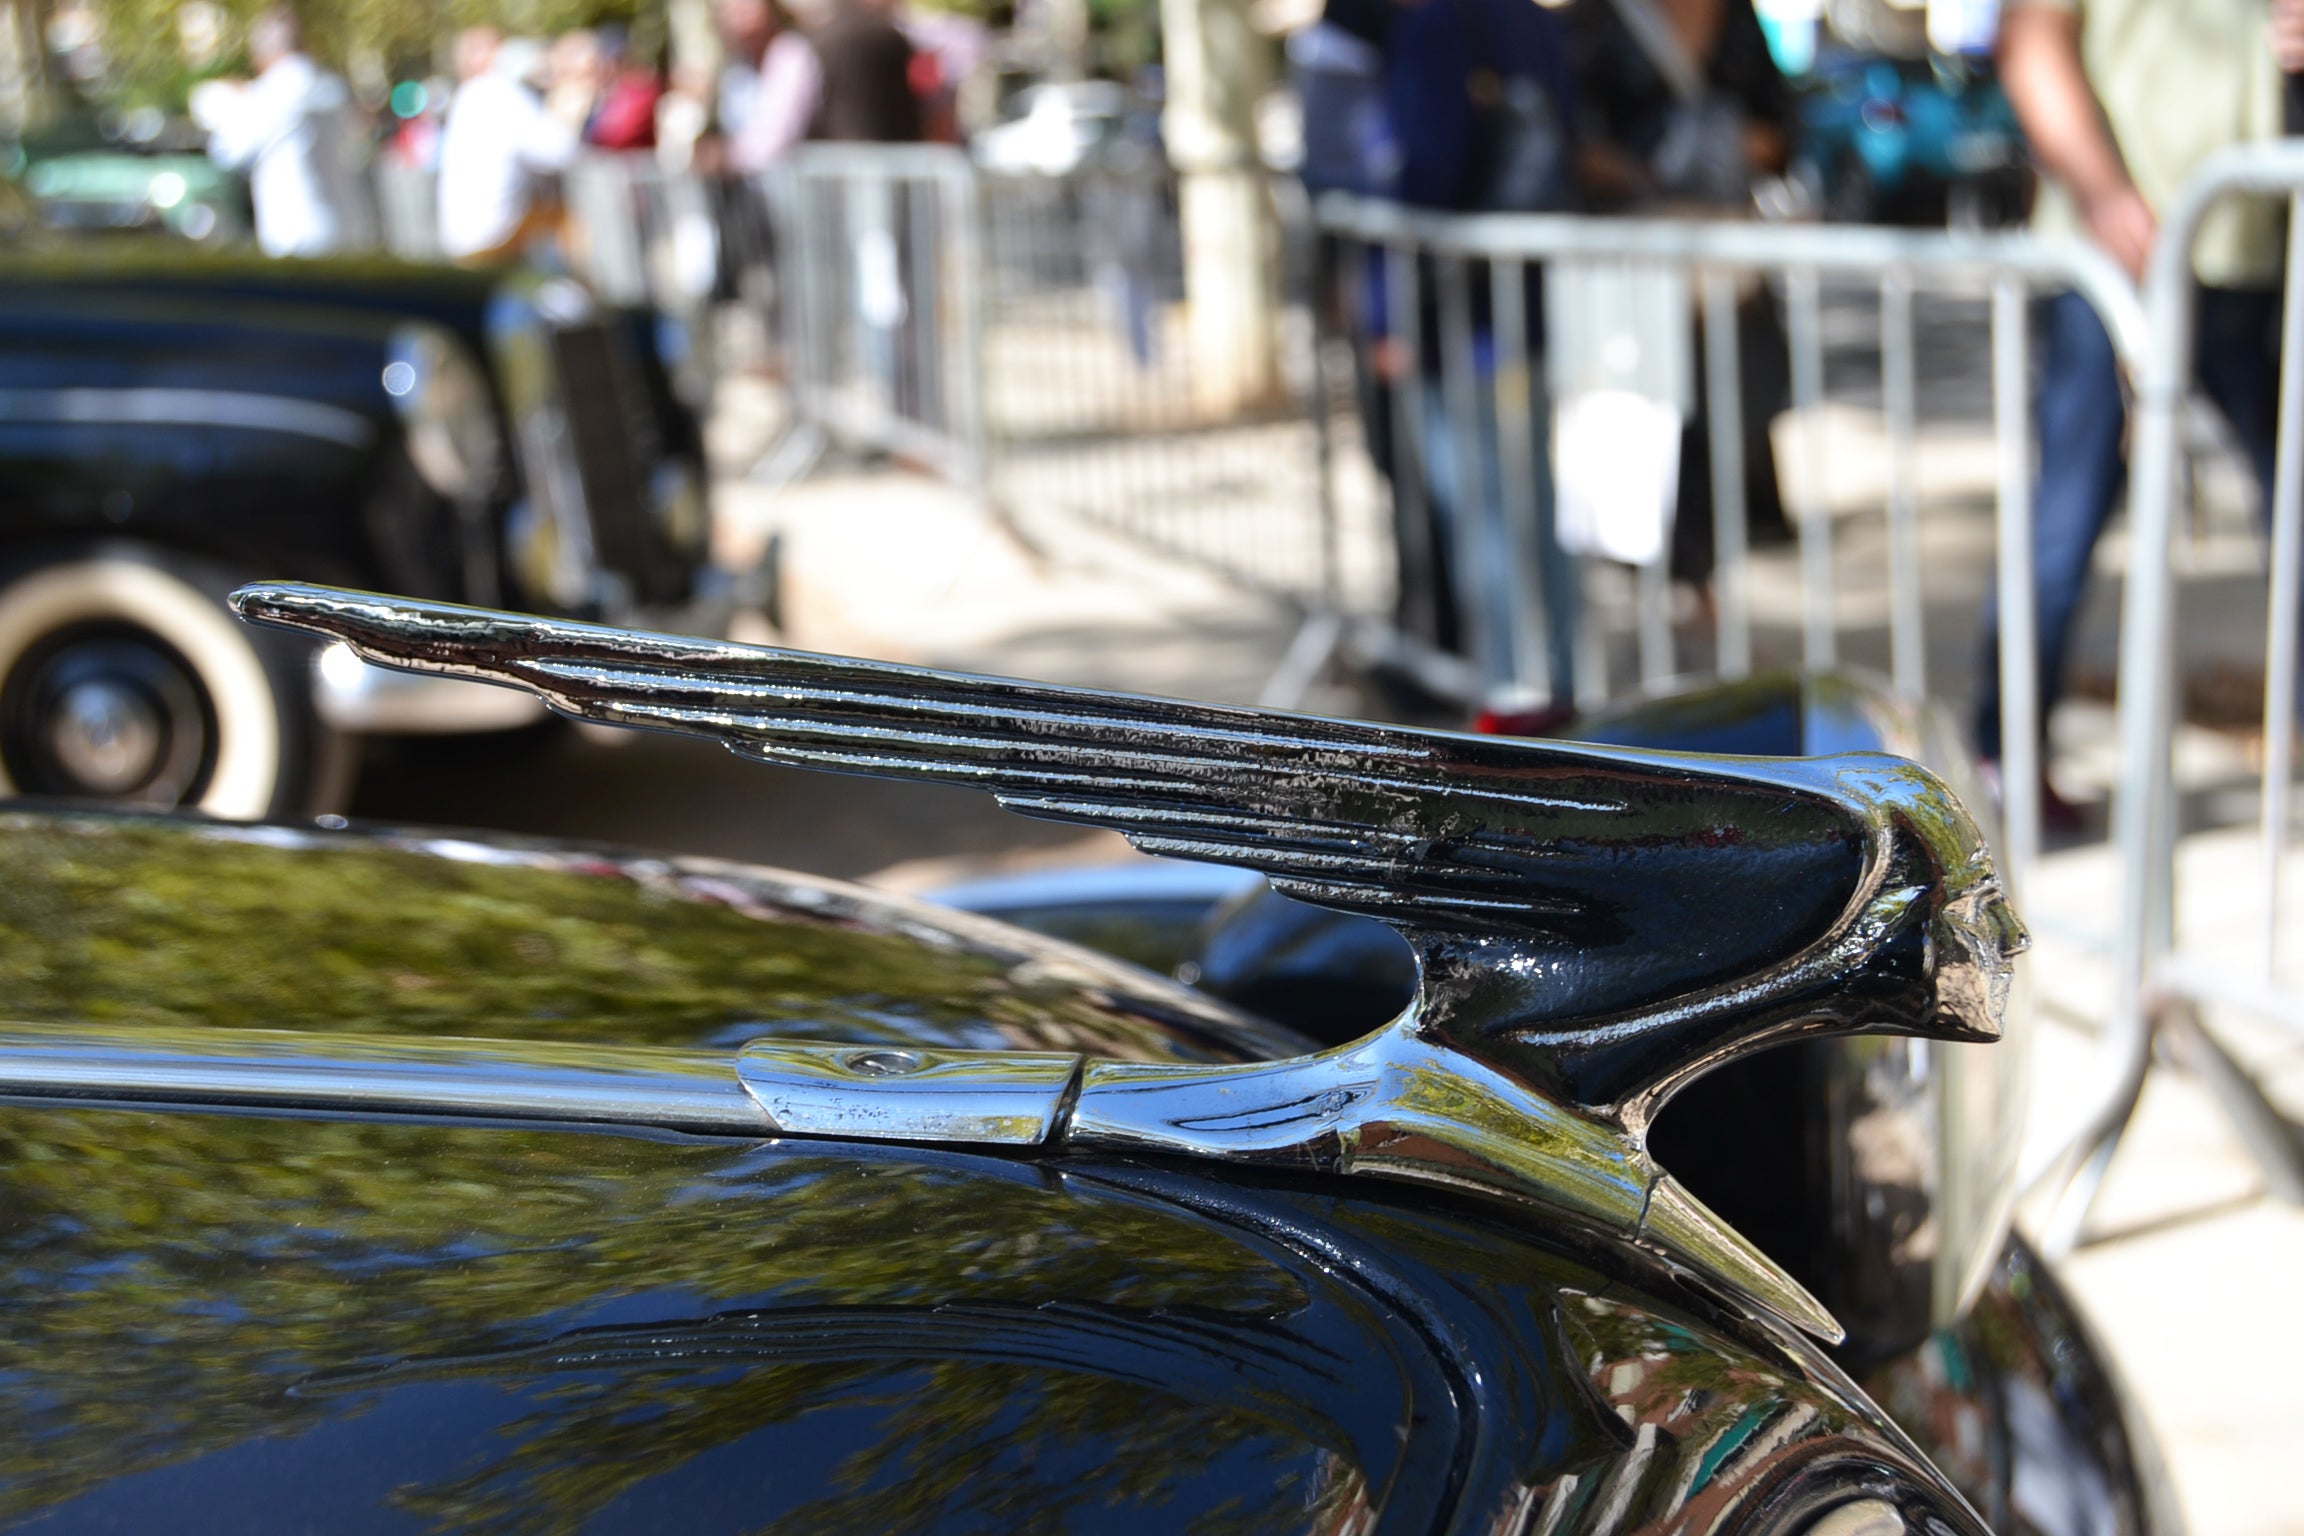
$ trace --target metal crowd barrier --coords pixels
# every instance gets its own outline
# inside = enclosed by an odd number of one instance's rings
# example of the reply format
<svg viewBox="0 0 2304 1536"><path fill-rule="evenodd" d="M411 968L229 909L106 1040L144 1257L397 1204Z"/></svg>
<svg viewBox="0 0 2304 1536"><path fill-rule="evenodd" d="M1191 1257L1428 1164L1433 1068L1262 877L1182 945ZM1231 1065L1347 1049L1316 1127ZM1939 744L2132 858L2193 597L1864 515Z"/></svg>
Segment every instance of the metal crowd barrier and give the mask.
<svg viewBox="0 0 2304 1536"><path fill-rule="evenodd" d="M1438 535L1422 467L1432 453L1423 396L1437 388L1449 441L1436 447L1460 464L1495 463L1503 533L1460 515L1448 530L1472 672L1456 676L1486 701L1607 694L1589 627L1575 653L1582 677L1554 679L1546 607L1548 557L1576 561L1572 595L1588 595L1597 561L1562 555L1543 532L1540 475L1548 411L1524 407L1544 398L1543 360L1523 278L1532 265L1662 275L1693 293L1704 347L1699 393L1709 446L1716 625L1710 671L1730 679L1750 672L1754 657L1737 308L1739 276L1781 283L1790 352L1790 402L1804 439L1794 451L1812 461L1826 369L1819 300L1824 278L1868 286L1879 295L1880 388L1889 448L1886 506L1891 674L1905 692L1925 693L1924 574L1918 539L1914 297L1931 293L1989 297L1992 359L2007 873L2020 885L2038 860L2040 816L2026 303L2031 288L2071 288L2092 303L2124 359L2137 359L2146 341L2145 319L2133 288L2110 260L2086 245L1998 235L1826 226L1496 214L1438 216L1334 195L1319 203L1320 229L1338 242L1344 316L1379 266L1389 315L1413 315L1438 338L1437 378L1427 362L1397 370L1388 415L1405 579L1414 579L1414 543ZM1832 667L1840 650L1834 519L1811 472L1794 477L1803 621L1799 661L1810 668ZM1674 654L1664 547L1639 571L1634 604L1642 684L1685 673L1689 659ZM1407 636L1389 640L1411 662L1426 649ZM1375 338L1363 333L1347 338L1364 358ZM1479 452L1480 434L1494 434L1495 454ZM1480 308L1486 308L1488 344L1479 346ZM1477 389L1471 376L1485 364L1491 382ZM1486 306L1474 304L1475 283L1485 283Z"/></svg>
<svg viewBox="0 0 2304 1536"><path fill-rule="evenodd" d="M740 180L664 171L651 154L597 152L576 160L558 178L565 222L561 248L571 270L612 304L650 304L673 313L692 313L718 298L754 297L768 266L767 211L758 191ZM443 260L437 229L437 172L385 159L371 169L383 248L406 260Z"/></svg>
<svg viewBox="0 0 2304 1536"><path fill-rule="evenodd" d="M810 144L787 156L762 182L770 211L777 309L793 423L770 479L797 476L827 446L892 453L910 459L975 492L985 487L987 459L983 372L983 269L977 182L964 153L950 146Z"/></svg>
<svg viewBox="0 0 2304 1536"><path fill-rule="evenodd" d="M2160 1036L2191 1059L2264 1171L2270 1191L2290 1201L2304 1200L2304 1148L2251 1074L2200 1026L2203 1005L2249 1013L2290 1033L2304 1033L2304 957L2282 951L2283 880L2291 861L2300 614L2304 599L2304 302L2304 144L2289 142L2234 147L2203 164L2165 215L2147 271L2143 297L2150 328L2135 384L2130 481L2130 557L2123 598L2118 711L2122 776L2111 827L2123 871L2105 1095L2080 1129L2058 1174L2068 1180L2044 1238L2052 1249L2075 1243L2142 1090ZM2181 825L2172 755L2182 690L2176 610L2181 414L2195 359L2193 247L2205 216L2223 200L2244 193L2288 198L2289 224L2269 553L2269 584L2253 900L2238 901L2215 935L2179 932L2178 855L2193 831Z"/></svg>
<svg viewBox="0 0 2304 1536"><path fill-rule="evenodd" d="M763 217L743 207L741 185L718 184L691 174L666 172L649 152L590 155L572 164L562 176L562 195L570 227L570 260L599 296L614 304L652 304L673 312L690 312L709 302L750 252L750 240Z"/></svg>
<svg viewBox="0 0 2304 1536"><path fill-rule="evenodd" d="M806 145L793 152L770 178L780 327L795 428L757 473L772 482L803 474L826 446L899 453L980 495L999 513L1027 527L1044 516L1095 525L1217 571L1237 584L1325 612L1337 606L1337 572L1318 442L1323 420L1310 408L1312 324L1299 298L1284 297L1278 327L1280 385L1268 399L1214 411L1202 400L1192 338L1180 324L1183 275L1175 174L1154 156L1106 159L1065 175L981 171L954 150L930 147Z"/></svg>
<svg viewBox="0 0 2304 1536"><path fill-rule="evenodd" d="M981 172L978 179L985 225L984 336L992 500L1004 513L1027 522L1047 514L1102 527L1222 574L1238 585L1321 609L1338 602L1313 389L1312 330L1297 269L1303 242L1284 247L1276 330L1277 386L1266 398L1211 407L1203 386L1208 365L1186 320L1178 177L1155 153L1131 159L1112 157L1064 176Z"/></svg>

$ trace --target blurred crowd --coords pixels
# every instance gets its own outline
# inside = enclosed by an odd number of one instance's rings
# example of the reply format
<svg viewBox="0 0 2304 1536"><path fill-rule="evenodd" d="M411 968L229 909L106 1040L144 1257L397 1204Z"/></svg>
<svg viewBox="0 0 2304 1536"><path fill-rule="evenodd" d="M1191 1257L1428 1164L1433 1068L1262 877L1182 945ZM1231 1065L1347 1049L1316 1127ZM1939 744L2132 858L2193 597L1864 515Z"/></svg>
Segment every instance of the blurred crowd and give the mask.
<svg viewBox="0 0 2304 1536"><path fill-rule="evenodd" d="M722 57L714 67L665 68L636 52L627 28L576 29L548 39L508 36L495 26L470 26L452 39L452 77L406 82L393 89L381 124L362 115L342 79L312 59L296 13L283 4L259 13L247 30L250 77L208 80L191 91L190 116L206 133L211 159L248 177L259 245L272 255L314 256L373 243L376 213L360 171L370 156L436 175L438 246L451 259L481 258L518 249L551 214L546 181L585 151L647 153L668 169L757 174L805 139L912 143L957 137L953 85L975 67L983 52L983 31L960 17L904 18L893 0L819 0L804 24L776 0L720 0L715 13Z"/></svg>
<svg viewBox="0 0 2304 1536"><path fill-rule="evenodd" d="M2015 187L2005 214L2022 214L2038 172L2037 227L2090 241L2140 276L2161 210L2208 154L2282 132L2283 72L2304 71L2304 0L2012 0L1924 6L1936 51L1919 64L1819 54L1813 4L1760 0L1269 0L1292 15L1280 26L1297 127L1293 145L1260 145L1268 163L1293 166L1310 194L1351 193L1445 213L1630 213L1704 219L1878 214L1878 202L1837 205L1841 187L1875 190L1928 158ZM667 65L616 26L527 39L476 26L454 37L444 76L394 85L381 121L307 51L293 11L265 10L246 31L251 77L203 83L190 102L212 159L247 175L260 245L273 254L312 255L371 243L376 220L363 170L372 155L430 176L440 251L461 260L520 250L555 214L550 179L584 153L646 155L667 169L734 178L765 172L805 140L905 143L959 138L956 91L986 59L982 25L875 0L716 0L714 48ZM1353 333L1365 438L1381 472L1418 475L1434 528L1401 527L1403 623L1449 649L1500 654L1511 636L1462 634L1450 566L1505 567L1506 441L1530 442L1544 544L1646 565L1668 550L1671 573L1703 593L1713 560L1711 433L1691 378L1704 376L1703 342L1679 300L1671 370L1596 362L1587 376L1537 369L1532 389L1499 391L1502 316L1517 312L1528 355L1571 352L1574 338L1546 335L1545 273L1527 262L1516 302L1482 269L1468 273L1471 395L1449 378L1433 271L1401 293L1386 262L1327 272L1323 300ZM2126 402L2104 326L2079 296L2040 299L2038 559L2043 699L2052 703L2088 562L2122 485ZM2269 491L2282 240L2277 209L2238 203L2211 219L2199 251L2202 382ZM1786 532L1768 423L1789 403L1789 362L1775 298L1752 280L1736 314L1747 518L1755 536ZM1023 118L977 137L978 160L993 168L1062 172L1092 139L1094 112L1117 123L1158 94L1081 81L1036 87ZM1152 355L1140 232L1173 204L1089 232L1123 249L1132 351ZM1569 559L1543 561L1551 677L1567 678L1576 620ZM1635 286L1568 273L1587 287L1553 317L1654 309ZM1997 752L1997 701L1988 685L1978 731Z"/></svg>
<svg viewBox="0 0 2304 1536"><path fill-rule="evenodd" d="M1307 126L1303 176L1311 190L1360 193L1444 213L1617 212L1711 219L1767 214L1804 125L1783 71L1783 48L1749 0L1327 0L1321 18L1290 44ZM1573 554L1593 554L1645 565L1669 551L1671 572L1704 592L1712 560L1710 434L1688 376L1703 374L1703 341L1679 301L1676 337L1657 350L1694 360L1676 379L1595 353L1586 372L1537 367L1517 392L1502 388L1505 303L1485 262L1459 270L1454 347L1435 295L1450 275L1425 262L1413 298L1395 290L1391 263L1363 262L1356 282L1332 278L1329 297L1356 336L1364 436L1386 476L1417 475L1429 527L1402 520L1402 624L1447 648L1496 657L1512 650L1509 501L1533 502L1553 708L1566 710L1577 626ZM2044 235L2088 240L2139 282L2153 257L2160 219L2212 155L2304 130L2304 0L2007 0L1984 33L2039 186L2032 222ZM2040 719L2055 705L2096 545L2118 507L2126 472L2128 398L2120 360L2092 301L2072 291L2036 299L2034 567ZM2194 245L2196 382L2221 415L2272 507L2285 207L2242 197L2216 207ZM1746 505L1754 536L1786 531L1767 423L1789 403L1787 355L1772 293L1748 283L1737 320ZM1546 270L1531 261L1519 265L1525 355L1574 350L1562 319L1672 309L1633 277ZM1997 613L1986 607L1974 729L1992 772L2002 750ZM1530 474L1510 474L1498 437L1529 443ZM1579 283L1574 303L1545 303L1547 284ZM1456 607L1468 584L1494 585L1488 601ZM2051 824L2072 813L2043 785ZM1412 451L1393 451L1403 421Z"/></svg>

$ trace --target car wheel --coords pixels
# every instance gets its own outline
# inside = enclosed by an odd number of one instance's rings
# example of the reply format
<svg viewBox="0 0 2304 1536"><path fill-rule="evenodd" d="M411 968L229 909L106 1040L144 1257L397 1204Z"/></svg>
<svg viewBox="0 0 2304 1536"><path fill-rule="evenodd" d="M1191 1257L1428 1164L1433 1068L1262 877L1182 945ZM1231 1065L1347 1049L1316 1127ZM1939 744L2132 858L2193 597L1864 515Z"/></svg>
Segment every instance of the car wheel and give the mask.
<svg viewBox="0 0 2304 1536"><path fill-rule="evenodd" d="M311 703L309 644L256 632L233 617L220 601L230 582L190 561L102 552L45 563L17 573L0 585L0 794L34 794L198 810L234 820L334 810L350 788L351 744L317 719Z"/></svg>

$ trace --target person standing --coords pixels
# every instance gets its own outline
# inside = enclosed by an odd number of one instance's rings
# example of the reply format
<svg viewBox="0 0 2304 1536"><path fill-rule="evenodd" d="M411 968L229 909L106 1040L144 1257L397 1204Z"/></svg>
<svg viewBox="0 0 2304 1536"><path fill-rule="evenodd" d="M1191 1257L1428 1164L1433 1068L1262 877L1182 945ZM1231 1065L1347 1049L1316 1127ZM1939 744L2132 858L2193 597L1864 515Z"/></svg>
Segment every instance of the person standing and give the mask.
<svg viewBox="0 0 2304 1536"><path fill-rule="evenodd" d="M907 36L894 22L890 0L839 0L835 11L813 38L822 69L821 101L811 135L824 141L909 143L921 140L924 127L920 83L915 80L915 50Z"/></svg>
<svg viewBox="0 0 2304 1536"><path fill-rule="evenodd" d="M368 233L357 182L348 163L345 123L348 95L342 79L318 67L302 48L300 22L285 5L260 11L248 28L248 50L258 72L253 82L202 95L195 115L209 132L207 153L219 167L248 173L259 246L271 257L328 255L362 239Z"/></svg>
<svg viewBox="0 0 2304 1536"><path fill-rule="evenodd" d="M1772 56L1751 0L1571 0L1564 10L1575 46L1579 110L1579 171L1595 211L1712 219L1752 217L1756 184L1786 169L1799 121L1794 92ZM1769 423L1790 402L1789 352L1773 297L1755 280L1740 293L1736 313L1747 536L1757 542L1789 540ZM1693 586L1708 603L1715 560L1711 428L1700 395L1682 421L1670 523L1669 574ZM1690 359L1701 377L1704 339L1697 324Z"/></svg>
<svg viewBox="0 0 2304 1536"><path fill-rule="evenodd" d="M807 136L822 102L822 72L815 48L772 0L723 0L716 17L733 58L722 87L722 114L729 169L752 175L767 170Z"/></svg>
<svg viewBox="0 0 2304 1536"><path fill-rule="evenodd" d="M1416 441L1395 446L1401 474L1420 463L1430 527L1403 530L1403 553L1430 583L1415 605L1427 609L1434 643L1480 660L1493 684L1519 661L1513 612L1530 588L1517 567L1510 504L1532 511L1533 586L1542 603L1542 650L1552 713L1566 714L1572 699L1579 590L1577 567L1559 544L1549 448L1550 402L1544 385L1541 268L1524 263L1519 320L1529 368L1525 391L1498 387L1505 348L1497 333L1491 269L1485 261L1466 261L1450 275L1425 258L1414 313L1387 290L1383 262L1369 262L1372 371L1394 389L1414 378L1422 409ZM1445 213L1558 211L1576 206L1573 80L1567 34L1556 11L1521 0L1404 0L1390 16L1382 52L1392 194L1404 203ZM1461 280L1468 357L1451 362L1440 289L1452 276ZM1509 412L1511 433L1526 442L1530 485L1507 484L1501 414ZM1450 382L1470 377L1465 399Z"/></svg>
<svg viewBox="0 0 2304 1536"><path fill-rule="evenodd" d="M2142 276L2165 208L2204 158L2225 147L2279 134L2281 84L2263 0L2011 0L2002 18L1998 52L2001 80L2044 178L2033 225L2046 235L2083 235L2136 277ZM2098 537L2109 518L2123 481L2126 416L2117 359L2102 322L2080 294L2065 291L2039 300L2035 320L2044 340L2033 405L2039 455L2033 526L2041 721L2060 695L2071 632ZM2270 503L2283 239L2280 207L2258 199L2226 201L2204 222L2192 261L2198 279L2196 377L2232 427ZM1996 765L2002 747L1996 609L1987 607L1976 729L1982 757ZM2301 0L2277 0L2273 9L2295 33ZM2043 801L2052 819L2069 820L2073 813L2048 790Z"/></svg>
<svg viewBox="0 0 2304 1536"><path fill-rule="evenodd" d="M518 62L494 27L467 28L455 41L455 62L460 81L449 106L441 136L438 193L438 233L442 253L459 260L495 255L515 243L532 208L535 177L566 168L581 144L578 128L553 114L518 75Z"/></svg>
<svg viewBox="0 0 2304 1536"><path fill-rule="evenodd" d="M597 36L603 62L604 81L584 131L585 142L608 151L652 150L656 144L656 114L664 89L655 69L632 55L629 32L623 27L603 27Z"/></svg>

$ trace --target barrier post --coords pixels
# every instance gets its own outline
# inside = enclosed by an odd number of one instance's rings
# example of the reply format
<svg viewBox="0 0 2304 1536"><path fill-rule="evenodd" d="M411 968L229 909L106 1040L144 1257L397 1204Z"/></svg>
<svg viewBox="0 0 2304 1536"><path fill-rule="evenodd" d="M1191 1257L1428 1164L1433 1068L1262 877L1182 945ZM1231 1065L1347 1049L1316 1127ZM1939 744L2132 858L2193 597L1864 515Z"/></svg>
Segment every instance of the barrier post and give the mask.
<svg viewBox="0 0 2304 1536"><path fill-rule="evenodd" d="M1825 461L1820 413L1823 391L1819 279L1814 267L1797 266L1786 275L1788 341L1791 353L1792 397L1797 425L1799 505L1797 533L1803 588L1803 664L1812 671L1830 670L1837 661L1832 515L1823 480Z"/></svg>
<svg viewBox="0 0 2304 1536"><path fill-rule="evenodd" d="M1715 562L1714 578L1717 613L1716 670L1730 680L1747 676L1752 666L1748 574L1749 547L1736 290L1731 272L1707 267L1702 280L1706 373L1704 382L1713 502Z"/></svg>
<svg viewBox="0 0 2304 1536"><path fill-rule="evenodd" d="M1996 453L1996 575L2000 641L1998 652L2002 732L2002 799L2007 875L2012 892L2020 892L2031 877L2039 855L2042 796L2036 587L2032 508L2026 294L2021 283L2003 276L1994 281L1992 296L1992 358Z"/></svg>
<svg viewBox="0 0 2304 1536"><path fill-rule="evenodd" d="M1890 270L1881 283L1881 367L1883 404L1889 442L1888 552L1891 595L1891 677L1898 691L1912 698L1926 697L1925 617L1919 542L1915 436L1916 394L1913 329L1913 285L1909 274L1901 267ZM1995 423L2002 434L2009 428L2004 414Z"/></svg>
<svg viewBox="0 0 2304 1536"><path fill-rule="evenodd" d="M2289 834L2297 712L2300 609L2304 609L2304 245L2304 195L2290 195L2289 225L2277 424L2275 484L2270 517L2270 618L2266 657L2264 785L2259 823L2263 845L2262 900L2266 914L2260 960L2262 979L2268 985L2276 982L2284 868Z"/></svg>

